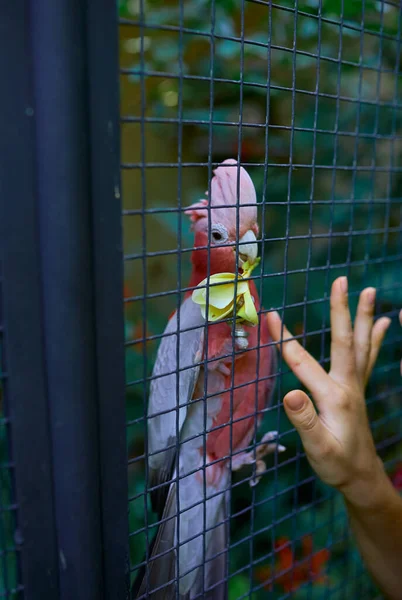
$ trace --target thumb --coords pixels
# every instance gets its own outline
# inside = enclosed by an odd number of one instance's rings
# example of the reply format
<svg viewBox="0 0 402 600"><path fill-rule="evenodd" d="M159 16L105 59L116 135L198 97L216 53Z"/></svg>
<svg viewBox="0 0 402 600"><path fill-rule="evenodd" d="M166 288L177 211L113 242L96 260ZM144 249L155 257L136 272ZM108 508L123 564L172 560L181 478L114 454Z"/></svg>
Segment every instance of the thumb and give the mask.
<svg viewBox="0 0 402 600"><path fill-rule="evenodd" d="M317 414L315 407L307 394L300 390L293 390L286 395L283 401L286 413L289 419L300 435L302 442L307 454L314 456L322 445L327 433Z"/></svg>

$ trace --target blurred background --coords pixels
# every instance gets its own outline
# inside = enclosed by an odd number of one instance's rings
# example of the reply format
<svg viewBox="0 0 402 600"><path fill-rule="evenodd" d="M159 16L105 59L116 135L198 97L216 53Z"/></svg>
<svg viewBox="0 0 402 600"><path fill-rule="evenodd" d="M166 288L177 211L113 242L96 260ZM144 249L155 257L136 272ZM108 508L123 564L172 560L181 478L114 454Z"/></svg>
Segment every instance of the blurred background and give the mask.
<svg viewBox="0 0 402 600"><path fill-rule="evenodd" d="M152 337L161 334L178 301L178 290L188 284L192 238L188 221L179 209L203 197L208 185L208 166L229 157L240 158L255 183L259 205L262 263L257 281L265 308L276 307L313 355L327 365L329 353L328 294L332 280L343 273L349 276L353 312L358 294L367 285L377 286L377 312L394 318L368 391L369 411L375 437L395 485L402 487L402 416L399 366L401 334L394 315L402 304L401 153L402 112L400 66L400 7L393 2L289 1L194 0L179 2L168 0L120 0L120 14L123 222L124 230L128 448L129 459L131 567L142 561L147 537L152 538L155 530L146 531L154 520L145 496L144 417L150 375L159 342ZM313 477L298 440L279 404L284 394L298 383L280 362L274 404L267 412L259 433L278 428L287 452L268 460L269 471L253 491L239 474L233 477L230 567L230 598L286 598L376 598L376 592L362 567L349 535L341 499Z"/></svg>

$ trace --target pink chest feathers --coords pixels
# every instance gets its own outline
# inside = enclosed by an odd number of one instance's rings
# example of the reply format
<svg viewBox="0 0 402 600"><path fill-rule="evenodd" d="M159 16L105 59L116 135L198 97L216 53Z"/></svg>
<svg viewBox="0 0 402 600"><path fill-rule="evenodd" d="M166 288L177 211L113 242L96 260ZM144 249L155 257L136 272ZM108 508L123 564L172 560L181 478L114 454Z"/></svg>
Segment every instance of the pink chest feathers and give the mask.
<svg viewBox="0 0 402 600"><path fill-rule="evenodd" d="M265 330L260 332L260 346L257 350L258 338L258 327L249 329L249 350L233 352L231 329L227 323L219 323L208 326L208 351L206 356L208 371L206 381L204 370L202 368L193 399L204 398L206 393L207 431L206 452L212 460L222 459L237 451L244 449L250 442L261 418L261 412L269 398L273 380L268 377L271 373L273 348L267 345L270 340ZM203 451L201 443L199 451Z"/></svg>

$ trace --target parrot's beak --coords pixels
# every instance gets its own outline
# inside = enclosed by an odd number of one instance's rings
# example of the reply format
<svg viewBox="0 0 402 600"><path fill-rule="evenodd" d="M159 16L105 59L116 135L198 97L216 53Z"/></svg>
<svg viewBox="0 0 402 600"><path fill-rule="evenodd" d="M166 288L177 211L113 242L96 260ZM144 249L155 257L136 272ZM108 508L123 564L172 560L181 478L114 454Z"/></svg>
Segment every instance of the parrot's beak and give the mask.
<svg viewBox="0 0 402 600"><path fill-rule="evenodd" d="M244 263L247 262L251 265L255 262L258 255L258 245L256 236L252 230L248 230L242 237L239 241L239 267L241 268Z"/></svg>

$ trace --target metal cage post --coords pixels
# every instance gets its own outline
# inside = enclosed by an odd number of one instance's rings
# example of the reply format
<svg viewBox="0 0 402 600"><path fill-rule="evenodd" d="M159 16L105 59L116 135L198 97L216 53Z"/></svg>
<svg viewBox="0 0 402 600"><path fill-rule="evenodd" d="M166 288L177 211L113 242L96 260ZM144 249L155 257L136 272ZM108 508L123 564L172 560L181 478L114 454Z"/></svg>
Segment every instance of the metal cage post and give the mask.
<svg viewBox="0 0 402 600"><path fill-rule="evenodd" d="M117 6L114 0L88 1L88 42L88 60L91 156L92 215L94 262L94 284L96 315L96 341L101 479L102 483L102 523L104 554L103 561L103 576L104 596L106 600L115 600L129 596L127 451L126 441L124 315L123 310L123 261L120 172L119 76L118 72L119 54L117 15Z"/></svg>
<svg viewBox="0 0 402 600"><path fill-rule="evenodd" d="M1 101L2 133L2 210L6 347L8 377L6 381L11 422L13 459L16 472L16 498L21 532L15 531L20 542L24 598L101 599L125 598L127 586L128 560L127 485L125 427L124 342L121 213L119 185L119 118L117 64L117 19L115 3L109 0L99 3L66 0L55 4L40 0L3 6L0 15L7 60L4 76L8 88Z"/></svg>
<svg viewBox="0 0 402 600"><path fill-rule="evenodd" d="M102 582L101 513L98 426L98 412L96 403L95 320L93 285L93 259L91 247L90 177L88 115L86 80L85 11L82 3L65 1L53 4L43 0L35 0L31 5L37 158L38 212L41 252L41 271L43 286L43 316L48 395L52 433L54 486L60 572L60 599L95 599L101 597Z"/></svg>
<svg viewBox="0 0 402 600"><path fill-rule="evenodd" d="M45 356L41 325L42 317L39 245L37 233L33 104L33 97L29 43L27 37L28 16L25 3L21 0L10 3L3 3L0 9L1 67L1 80L7 82L7 91L0 97L0 126L2 133L0 137L0 258L3 268L4 351L6 366L6 377L4 391L7 417L9 421L11 462L14 468L14 499L17 510L17 521L14 533L14 542L19 551L19 576L25 600L58 597L58 560L54 508L50 430L46 395Z"/></svg>

